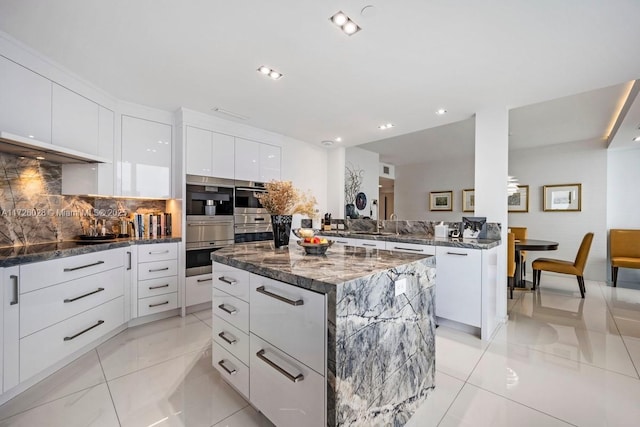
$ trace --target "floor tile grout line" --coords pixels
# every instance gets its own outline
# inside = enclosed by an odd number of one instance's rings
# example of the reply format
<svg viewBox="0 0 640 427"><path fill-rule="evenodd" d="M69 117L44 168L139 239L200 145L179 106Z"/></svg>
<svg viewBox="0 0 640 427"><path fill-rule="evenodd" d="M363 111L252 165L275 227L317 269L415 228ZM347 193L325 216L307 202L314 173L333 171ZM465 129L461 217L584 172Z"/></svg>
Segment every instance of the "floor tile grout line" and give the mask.
<svg viewBox="0 0 640 427"><path fill-rule="evenodd" d="M122 426L122 423L120 419L120 416L116 407L112 392L110 388L109 382L106 378L106 374L105 374L101 359L97 349L94 349L98 358L99 363L102 371L109 394L114 411L120 427Z"/></svg>
<svg viewBox="0 0 640 427"><path fill-rule="evenodd" d="M213 424L209 427L214 427L219 424L223 422L229 418L240 412L244 410L251 405L247 402L247 404L243 407Z"/></svg>

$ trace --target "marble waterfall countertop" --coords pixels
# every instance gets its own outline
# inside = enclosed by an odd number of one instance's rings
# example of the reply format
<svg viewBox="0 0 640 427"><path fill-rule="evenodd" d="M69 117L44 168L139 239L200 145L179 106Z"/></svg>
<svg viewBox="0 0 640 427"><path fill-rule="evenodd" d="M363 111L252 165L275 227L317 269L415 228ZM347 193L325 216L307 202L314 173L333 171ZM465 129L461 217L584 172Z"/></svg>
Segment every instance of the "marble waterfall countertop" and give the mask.
<svg viewBox="0 0 640 427"><path fill-rule="evenodd" d="M379 233L363 231L336 230L330 231L321 231L316 234L332 238L338 237L359 239L385 241L428 245L476 249L490 249L501 244L501 239L481 239L459 238L437 238L423 234L398 234L391 232L385 232Z"/></svg>
<svg viewBox="0 0 640 427"><path fill-rule="evenodd" d="M0 247L0 267L8 267L17 265L54 259L96 252L133 245L181 242L181 237L160 237L158 238L119 238L100 243L79 241L78 240L46 243L40 244L22 246Z"/></svg>
<svg viewBox="0 0 640 427"><path fill-rule="evenodd" d="M435 327L434 306L436 269L434 256L339 245L332 245L324 256L306 255L292 238L289 247L275 249L272 242L237 244L211 253L212 260L260 275L325 294L327 307L326 316L327 331L326 364L326 399L327 427L345 426L404 425L434 388L435 368ZM405 286L402 292L397 292L397 283L402 280Z"/></svg>

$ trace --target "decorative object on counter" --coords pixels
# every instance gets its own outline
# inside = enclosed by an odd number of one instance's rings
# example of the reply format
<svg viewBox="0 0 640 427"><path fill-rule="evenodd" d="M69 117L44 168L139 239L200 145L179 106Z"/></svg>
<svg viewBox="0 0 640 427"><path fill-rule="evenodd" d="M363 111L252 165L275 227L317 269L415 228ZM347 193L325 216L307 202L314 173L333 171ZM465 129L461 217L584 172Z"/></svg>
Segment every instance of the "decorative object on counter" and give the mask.
<svg viewBox="0 0 640 427"><path fill-rule="evenodd" d="M438 191L436 192L430 192L430 211L452 211L453 197L453 191Z"/></svg>
<svg viewBox="0 0 640 427"><path fill-rule="evenodd" d="M475 193L474 189L463 189L462 192L463 208L463 212L473 212L475 209Z"/></svg>
<svg viewBox="0 0 640 427"><path fill-rule="evenodd" d="M462 222L463 238L469 238L482 239L486 238L487 234L486 225L486 217L463 217Z"/></svg>
<svg viewBox="0 0 640 427"><path fill-rule="evenodd" d="M445 238L449 237L448 234L449 233L448 226L442 222L434 227L435 231L434 235L436 239L437 238Z"/></svg>
<svg viewBox="0 0 640 427"><path fill-rule="evenodd" d="M529 185L518 185L517 191L512 194L508 196L508 212L529 212Z"/></svg>
<svg viewBox="0 0 640 427"><path fill-rule="evenodd" d="M545 185L543 188L543 209L545 212L550 211L559 211L574 212L581 211L581 184L564 184L560 185Z"/></svg>
<svg viewBox="0 0 640 427"><path fill-rule="evenodd" d="M299 228L297 229L293 229L292 231L294 235L300 239L309 238L314 237L318 230L315 230L311 228Z"/></svg>
<svg viewBox="0 0 640 427"><path fill-rule="evenodd" d="M367 198L365 193L361 192L359 192L356 196L355 202L357 210L364 210L367 204Z"/></svg>
<svg viewBox="0 0 640 427"><path fill-rule="evenodd" d="M360 189L363 182L364 174L364 170L356 168L353 164L349 163L345 168L345 199L346 203L345 210L345 214L347 218L357 218L358 214L355 209L356 198L360 192ZM365 198L365 205L366 203L366 196Z"/></svg>
<svg viewBox="0 0 640 427"><path fill-rule="evenodd" d="M291 181L274 181L265 184L266 192L255 193L255 195L263 206L271 215L273 231L274 244L276 248L288 245L291 231L292 214L301 214L313 219L315 215L316 198L307 193L302 192L294 187Z"/></svg>
<svg viewBox="0 0 640 427"><path fill-rule="evenodd" d="M331 229L331 214L329 213L325 213L323 223L322 229L325 231L330 231Z"/></svg>

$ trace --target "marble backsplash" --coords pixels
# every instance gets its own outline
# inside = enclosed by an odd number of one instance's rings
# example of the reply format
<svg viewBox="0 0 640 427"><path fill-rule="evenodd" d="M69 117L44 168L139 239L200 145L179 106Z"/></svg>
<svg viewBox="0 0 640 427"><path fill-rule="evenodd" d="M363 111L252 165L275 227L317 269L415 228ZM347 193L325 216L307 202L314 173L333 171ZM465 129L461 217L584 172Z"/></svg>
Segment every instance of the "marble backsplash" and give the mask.
<svg viewBox="0 0 640 427"><path fill-rule="evenodd" d="M118 222L124 218L129 218L135 213L160 213L166 211L166 202L162 200L152 200L107 198L80 196L67 196L61 194L61 164L24 158L5 153L0 153L0 246L20 246L68 240L82 234L92 219L105 220L107 233L119 232Z"/></svg>
<svg viewBox="0 0 640 427"><path fill-rule="evenodd" d="M396 221L382 220L381 225L381 231L399 233L397 234L425 235L427 239L435 237L435 226L440 224L440 222L432 221L423 221L401 220ZM358 231L376 231L376 221L368 219L336 219L331 222L344 225L345 230ZM487 239L497 240L501 240L501 225L498 223L487 223ZM444 222L449 228L449 230L460 228L460 222Z"/></svg>

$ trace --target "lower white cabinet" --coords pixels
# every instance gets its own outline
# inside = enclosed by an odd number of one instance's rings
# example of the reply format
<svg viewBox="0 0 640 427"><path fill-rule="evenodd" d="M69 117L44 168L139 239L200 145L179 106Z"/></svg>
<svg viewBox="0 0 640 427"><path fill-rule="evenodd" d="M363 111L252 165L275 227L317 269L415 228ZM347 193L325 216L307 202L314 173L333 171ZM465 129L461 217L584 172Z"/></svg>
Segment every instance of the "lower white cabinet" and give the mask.
<svg viewBox="0 0 640 427"><path fill-rule="evenodd" d="M215 342L212 345L212 364L220 373L222 377L246 398L249 398L250 394L250 374L249 367L243 363L231 353L226 350Z"/></svg>
<svg viewBox="0 0 640 427"><path fill-rule="evenodd" d="M230 323L223 320L216 316L214 318L212 330L213 334L213 341L232 354L248 367L249 364L249 337L247 333L239 329Z"/></svg>
<svg viewBox="0 0 640 427"><path fill-rule="evenodd" d="M413 253L427 255L435 255L436 251L436 246L425 245L412 243L403 243L387 241L385 244L385 249L388 250L409 253Z"/></svg>
<svg viewBox="0 0 640 427"><path fill-rule="evenodd" d="M132 288L132 305L131 309L133 318L162 312L178 308L179 304L178 295L178 276L177 243L157 243L137 246L137 253L134 273L135 289Z"/></svg>
<svg viewBox="0 0 640 427"><path fill-rule="evenodd" d="M436 260L437 266L435 302L436 316L477 327L481 327L482 317L482 250L439 246L436 249Z"/></svg>
<svg viewBox="0 0 640 427"><path fill-rule="evenodd" d="M178 303L177 292L174 292L166 294L138 299L138 316L140 317L161 312L178 308Z"/></svg>
<svg viewBox="0 0 640 427"><path fill-rule="evenodd" d="M3 331L2 336L3 340L2 353L2 369L3 373L2 378L2 391L4 392L18 385L20 381L19 374L20 357L19 346L20 304L20 273L18 265L13 267L3 268L2 277L0 292L3 294L2 303L2 327Z"/></svg>
<svg viewBox="0 0 640 427"><path fill-rule="evenodd" d="M185 306L190 306L203 303L210 302L212 296L211 292L212 280L212 274L205 274L190 277L186 277L185 284L185 297L186 301Z"/></svg>

